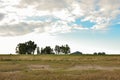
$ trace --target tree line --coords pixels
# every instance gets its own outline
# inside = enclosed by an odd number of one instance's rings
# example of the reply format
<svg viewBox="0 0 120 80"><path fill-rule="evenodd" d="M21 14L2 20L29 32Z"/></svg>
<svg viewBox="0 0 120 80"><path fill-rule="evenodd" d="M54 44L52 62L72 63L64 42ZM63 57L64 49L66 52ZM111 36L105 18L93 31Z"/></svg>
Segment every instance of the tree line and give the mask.
<svg viewBox="0 0 120 80"><path fill-rule="evenodd" d="M70 53L70 48L67 44L65 45L61 45L63 46L56 45L55 48L51 48L50 46L46 46L44 49L43 47L41 48L38 47L36 43L35 45L35 42L30 40L31 41L28 41L24 43L19 43L16 48L16 53L21 54L34 54L36 49L37 49L37 54L60 54L61 53L66 54Z"/></svg>
<svg viewBox="0 0 120 80"><path fill-rule="evenodd" d="M41 47L40 49L39 45L38 47L36 43L35 45L35 42L30 40L30 41L25 42L23 43L19 43L16 48L16 53L19 54L33 54L34 55L36 49L38 55L43 54L66 54L70 53L70 46L69 48L68 44L60 46L59 45L55 45L55 46L56 47L52 48L49 46L43 47L45 48ZM106 53L104 52L94 52L93 55L106 55ZM77 54L82 55L90 55L88 54L84 54L81 52L77 51L72 53L71 54L77 55L75 54L79 55Z"/></svg>

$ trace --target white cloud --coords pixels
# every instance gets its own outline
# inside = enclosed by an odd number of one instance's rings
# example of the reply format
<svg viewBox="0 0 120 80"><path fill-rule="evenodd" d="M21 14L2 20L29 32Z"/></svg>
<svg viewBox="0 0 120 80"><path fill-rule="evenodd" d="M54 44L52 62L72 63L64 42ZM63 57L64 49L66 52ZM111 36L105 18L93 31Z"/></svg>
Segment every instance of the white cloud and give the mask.
<svg viewBox="0 0 120 80"><path fill-rule="evenodd" d="M54 34L55 32L55 34L60 33L72 32L71 31L72 28L66 24L68 23L64 21L59 21L52 24L53 25L51 31L49 31L49 32Z"/></svg>
<svg viewBox="0 0 120 80"><path fill-rule="evenodd" d="M0 14L0 21L4 18L5 14L1 13Z"/></svg>
<svg viewBox="0 0 120 80"><path fill-rule="evenodd" d="M105 30L104 29L109 27L109 24L111 24L110 21L115 19L119 14L120 16L120 9L119 11L120 5L119 6L120 0L101 0L97 1L97 4L95 0L90 1L92 2L87 1L87 4L86 2L82 3L85 4L85 3L89 6L84 5L86 6L83 6L83 9L85 9L85 13L83 14L86 14L82 20L83 21L89 21L94 22L97 24L93 26L92 29L96 29L94 30L99 29L103 30L101 29Z"/></svg>
<svg viewBox="0 0 120 80"><path fill-rule="evenodd" d="M21 5L25 7L29 5L34 5L37 10L44 10L42 11L47 10L53 10L58 9L56 10L61 9L66 7L66 4L64 0L21 0L21 3L19 4L23 4Z"/></svg>
<svg viewBox="0 0 120 80"><path fill-rule="evenodd" d="M99 24L95 25L92 27L90 28L93 30L107 30L106 26L107 27L110 25L107 23L103 23L105 24Z"/></svg>
<svg viewBox="0 0 120 80"><path fill-rule="evenodd" d="M52 12L52 15L60 19L60 20L70 22L75 21L75 17L68 11L70 10L64 9L60 11L58 11Z"/></svg>
<svg viewBox="0 0 120 80"><path fill-rule="evenodd" d="M100 29L101 30L109 27L111 20L117 19L116 18L119 14L120 16L120 4L119 6L120 0L86 0L88 1L82 0L1 0L0 3L0 22L1 20L0 27L0 35L22 35L27 34L33 32L47 32L47 31L51 33L60 33L69 32L73 29L91 29L96 30ZM82 27L82 24L80 27L76 22L75 24L77 25L67 25L70 23L75 22L76 18L77 19L81 17L81 21L88 21L96 23L95 25L90 28ZM39 19L49 16L49 18L44 18L47 19L43 21ZM38 18L36 21L35 17L39 17ZM30 19L28 21L28 17L32 19ZM54 18L58 20L53 20ZM7 29L7 33L6 31ZM23 29L23 33L22 31Z"/></svg>
<svg viewBox="0 0 120 80"><path fill-rule="evenodd" d="M81 30L89 30L89 28L80 26L75 24L71 27L74 29Z"/></svg>
<svg viewBox="0 0 120 80"><path fill-rule="evenodd" d="M29 22L31 23L23 22L19 22L21 23L14 24L10 24L0 25L0 35L3 36L15 36L24 35L29 33L36 32L43 33L48 31L46 30L50 31L48 30L49 26L50 23L45 22L47 23L37 22Z"/></svg>
<svg viewBox="0 0 120 80"><path fill-rule="evenodd" d="M84 12L83 8L82 10L79 4L77 3L73 3L72 5L72 9L71 13L77 17L81 17L85 15Z"/></svg>
<svg viewBox="0 0 120 80"><path fill-rule="evenodd" d="M2 5L6 6L13 5L11 6L18 5L20 1L21 0L1 0L0 3L1 1Z"/></svg>
<svg viewBox="0 0 120 80"><path fill-rule="evenodd" d="M118 15L120 14L120 9L119 11L120 5L119 6L120 0L100 0L98 5L99 5L101 9L104 9L100 12L102 12L103 16L105 16L109 17L114 18Z"/></svg>

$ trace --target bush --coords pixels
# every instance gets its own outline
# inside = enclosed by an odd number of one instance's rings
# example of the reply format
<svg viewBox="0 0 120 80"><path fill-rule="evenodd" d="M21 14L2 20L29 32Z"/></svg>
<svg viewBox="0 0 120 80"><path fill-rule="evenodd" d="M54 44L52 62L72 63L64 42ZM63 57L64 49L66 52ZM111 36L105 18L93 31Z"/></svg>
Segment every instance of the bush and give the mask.
<svg viewBox="0 0 120 80"><path fill-rule="evenodd" d="M106 55L106 53L104 52L97 52L99 53L96 52L92 54L97 55Z"/></svg>

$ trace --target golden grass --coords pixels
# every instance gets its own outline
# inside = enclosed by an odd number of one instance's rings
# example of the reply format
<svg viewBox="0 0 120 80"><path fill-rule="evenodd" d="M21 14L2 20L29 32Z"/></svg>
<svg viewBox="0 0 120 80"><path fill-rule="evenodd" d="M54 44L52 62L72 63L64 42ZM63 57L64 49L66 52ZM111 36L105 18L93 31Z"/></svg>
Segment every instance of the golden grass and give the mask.
<svg viewBox="0 0 120 80"><path fill-rule="evenodd" d="M78 55L35 55L37 56L31 55L0 55L0 80L119 80L120 78L120 56L94 56L88 55L90 56L85 55L79 56L81 55L76 56Z"/></svg>

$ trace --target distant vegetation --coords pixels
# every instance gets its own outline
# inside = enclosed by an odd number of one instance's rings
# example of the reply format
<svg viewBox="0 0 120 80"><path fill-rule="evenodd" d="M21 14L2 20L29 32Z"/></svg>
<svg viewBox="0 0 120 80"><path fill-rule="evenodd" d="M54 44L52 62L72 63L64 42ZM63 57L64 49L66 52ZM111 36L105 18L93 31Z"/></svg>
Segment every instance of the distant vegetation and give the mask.
<svg viewBox="0 0 120 80"><path fill-rule="evenodd" d="M29 41L24 43L19 43L16 48L16 53L21 54L34 54L34 52L37 46L38 45L33 42L33 41Z"/></svg>
<svg viewBox="0 0 120 80"><path fill-rule="evenodd" d="M35 50L37 50L37 55L44 54L69 54L70 52L70 48L68 44L60 46L58 45L55 46L55 48L51 48L50 46L47 46L43 48L44 47L39 48L41 47L37 46L38 45L34 43L36 42L30 40L30 41L23 43L19 43L16 48L16 53L21 54L34 54ZM82 52L78 51L71 53L73 55L90 55L88 54L83 54ZM94 52L93 55L106 55L106 53L104 52Z"/></svg>
<svg viewBox="0 0 120 80"><path fill-rule="evenodd" d="M77 51L70 54L74 55L78 54L76 55L82 55L84 53Z"/></svg>
<svg viewBox="0 0 120 80"><path fill-rule="evenodd" d="M106 53L104 52L97 52L99 53L95 52L94 55L106 55Z"/></svg>
<svg viewBox="0 0 120 80"><path fill-rule="evenodd" d="M37 43L36 45L34 41L30 41L23 43L19 43L16 48L16 53L21 54L34 54L34 53L37 48L37 54L58 54L63 53L61 54L66 54L70 53L70 48L67 44L65 45L61 45L63 46L56 45L54 49L49 46L44 47L46 48L41 47L41 50L37 45Z"/></svg>

